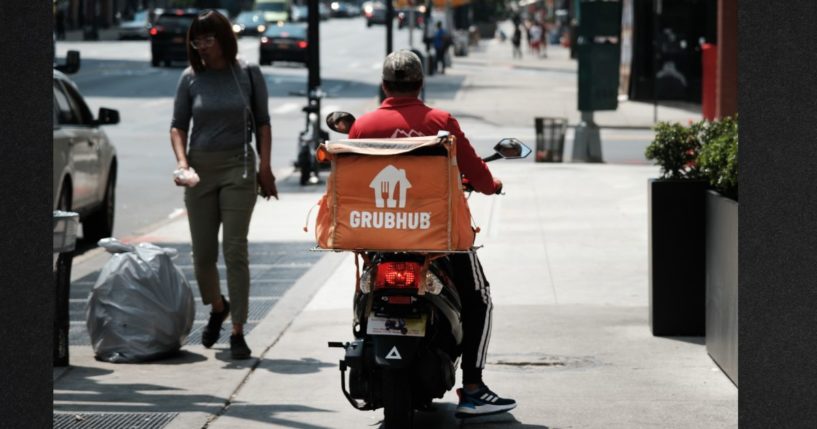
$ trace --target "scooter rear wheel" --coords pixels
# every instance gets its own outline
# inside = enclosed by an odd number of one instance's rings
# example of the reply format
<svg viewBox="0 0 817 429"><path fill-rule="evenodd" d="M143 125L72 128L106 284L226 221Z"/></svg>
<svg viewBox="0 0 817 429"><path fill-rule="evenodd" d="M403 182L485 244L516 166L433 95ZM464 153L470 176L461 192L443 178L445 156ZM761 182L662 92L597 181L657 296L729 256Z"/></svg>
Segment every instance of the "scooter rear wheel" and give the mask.
<svg viewBox="0 0 817 429"><path fill-rule="evenodd" d="M413 420L414 408L412 404L411 378L407 370L384 370L382 377L382 396L384 412L384 418L383 425L384 429L411 429L413 425Z"/></svg>
<svg viewBox="0 0 817 429"><path fill-rule="evenodd" d="M298 166L300 170L300 185L303 186L307 185L311 176L311 173L313 169L311 165L311 155L308 149L304 149L302 148L299 154L298 159Z"/></svg>

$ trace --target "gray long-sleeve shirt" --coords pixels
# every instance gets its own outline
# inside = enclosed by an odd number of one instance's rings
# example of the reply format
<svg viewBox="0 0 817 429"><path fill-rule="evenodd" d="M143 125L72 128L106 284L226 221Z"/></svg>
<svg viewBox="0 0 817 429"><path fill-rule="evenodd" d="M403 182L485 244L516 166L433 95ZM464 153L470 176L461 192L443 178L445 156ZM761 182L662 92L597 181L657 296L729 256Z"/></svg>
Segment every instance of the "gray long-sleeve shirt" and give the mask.
<svg viewBox="0 0 817 429"><path fill-rule="evenodd" d="M270 123L268 108L268 95L265 80L258 66L244 63L220 70L208 69L197 73L190 67L183 71L178 84L171 127L188 132L191 118L193 122L192 133L189 133L189 149L208 151L228 150L242 147L245 136L250 142L252 132L245 131L245 105L251 103L256 127ZM248 72L252 74L252 93ZM236 84L236 78L241 89L240 93Z"/></svg>

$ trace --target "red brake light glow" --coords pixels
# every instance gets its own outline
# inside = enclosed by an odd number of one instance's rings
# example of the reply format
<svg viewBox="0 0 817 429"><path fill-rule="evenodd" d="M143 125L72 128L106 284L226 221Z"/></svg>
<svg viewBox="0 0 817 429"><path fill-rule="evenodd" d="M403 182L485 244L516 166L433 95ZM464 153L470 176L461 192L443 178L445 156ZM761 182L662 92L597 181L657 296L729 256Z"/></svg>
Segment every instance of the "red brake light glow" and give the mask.
<svg viewBox="0 0 817 429"><path fill-rule="evenodd" d="M158 28L154 27L152 28L151 28L149 32L151 36L155 36L157 35L159 31Z"/></svg>
<svg viewBox="0 0 817 429"><path fill-rule="evenodd" d="M299 41L297 44L298 47L302 49L308 48L307 47L307 42L305 41Z"/></svg>
<svg viewBox="0 0 817 429"><path fill-rule="evenodd" d="M417 288L420 275L421 265L415 262L383 262L377 268L377 272L375 282L375 289L384 288Z"/></svg>

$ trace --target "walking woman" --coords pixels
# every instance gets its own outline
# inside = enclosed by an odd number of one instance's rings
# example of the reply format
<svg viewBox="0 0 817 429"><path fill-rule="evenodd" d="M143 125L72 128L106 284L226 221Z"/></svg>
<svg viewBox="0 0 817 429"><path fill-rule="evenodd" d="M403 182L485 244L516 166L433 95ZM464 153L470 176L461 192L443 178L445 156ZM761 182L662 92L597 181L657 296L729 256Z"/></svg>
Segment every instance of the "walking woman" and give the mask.
<svg viewBox="0 0 817 429"><path fill-rule="evenodd" d="M182 74L178 84L170 133L172 146L179 170L195 171L201 180L193 185L177 176L175 181L178 186L185 186L185 200L191 233L195 274L203 303L212 306L208 323L202 332L202 344L208 348L218 341L223 321L230 315L232 323L230 347L232 359L248 359L252 354L243 336L243 327L247 320L250 282L247 237L251 217L256 200L256 188L268 198L278 196L270 164L271 148L271 129L267 103L268 96L265 81L258 66L237 61L237 42L228 19L214 10L202 12L191 24L187 32L189 66ZM221 293L217 264L219 227L223 228L223 251L227 274L228 301ZM254 130L258 142L260 162L257 179L255 154L250 144ZM188 132L191 119L193 123L192 131Z"/></svg>

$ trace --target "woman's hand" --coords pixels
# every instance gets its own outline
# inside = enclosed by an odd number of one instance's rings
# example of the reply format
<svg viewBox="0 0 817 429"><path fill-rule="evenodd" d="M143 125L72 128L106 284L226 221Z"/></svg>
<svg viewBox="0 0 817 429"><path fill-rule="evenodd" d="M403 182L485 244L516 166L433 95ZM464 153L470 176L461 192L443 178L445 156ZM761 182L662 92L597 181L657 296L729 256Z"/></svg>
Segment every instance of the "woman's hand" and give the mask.
<svg viewBox="0 0 817 429"><path fill-rule="evenodd" d="M182 170L188 170L189 166L186 160L179 160L177 163L177 168L174 172L174 182L176 186L185 187L187 186L183 178L184 176L176 173Z"/></svg>
<svg viewBox="0 0 817 429"><path fill-rule="evenodd" d="M259 178L259 184L265 196L265 199L269 200L270 197L274 197L277 201L278 197L278 193L275 181L275 178L271 170L270 165L262 166L260 167Z"/></svg>

